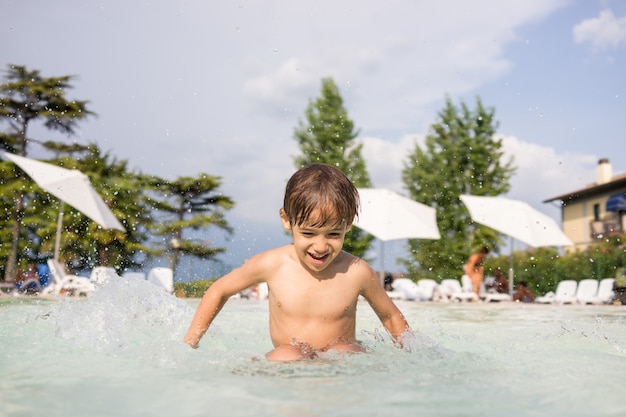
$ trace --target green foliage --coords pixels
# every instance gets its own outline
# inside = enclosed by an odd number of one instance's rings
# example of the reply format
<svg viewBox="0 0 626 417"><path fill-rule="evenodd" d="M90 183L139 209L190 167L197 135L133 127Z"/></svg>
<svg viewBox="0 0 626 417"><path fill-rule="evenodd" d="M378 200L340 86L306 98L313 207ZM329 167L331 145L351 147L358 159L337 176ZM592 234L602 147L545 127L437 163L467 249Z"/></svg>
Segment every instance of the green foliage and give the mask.
<svg viewBox="0 0 626 417"><path fill-rule="evenodd" d="M331 78L324 78L322 82L321 96L314 101L310 101L305 113L305 121L300 120L294 132L294 136L298 143L303 155L295 157L295 164L297 169L313 163L324 163L341 169L357 188L371 187L371 183L362 154L362 144L355 141L358 133L343 104L343 100L335 83ZM362 258L369 248L374 237L354 227L345 237L344 250Z"/></svg>
<svg viewBox="0 0 626 417"><path fill-rule="evenodd" d="M493 275L494 269L499 269L503 272L505 276L509 277L509 271L512 265L514 273L514 283L522 281L527 282L529 288L536 294L543 294L554 289L559 279L557 272L557 265L561 259L556 249L552 248L538 248L536 249L522 250L514 251L512 264L511 263L511 255L493 256L488 257L485 263L485 276Z"/></svg>
<svg viewBox="0 0 626 417"><path fill-rule="evenodd" d="M182 298L186 297L191 298L202 298L204 294L207 290L215 281L215 279L211 279L209 280L201 280L190 282L179 282L174 284L174 292L178 298Z"/></svg>
<svg viewBox="0 0 626 417"><path fill-rule="evenodd" d="M583 251L577 251L563 257L563 261L558 264L557 272L560 279L573 279L579 281L585 278L602 279L608 277L615 277L618 269L626 265L626 256L625 235L611 235Z"/></svg>
<svg viewBox="0 0 626 417"><path fill-rule="evenodd" d="M557 285L560 281L568 279L578 281L589 278L599 280L609 277L615 277L618 269L626 263L626 247L624 243L625 235L612 235L607 238L583 251L578 251L560 256L555 248L541 248L515 251L513 257L514 282L526 281L535 294L542 295L550 291L555 291ZM490 256L485 263L485 276L493 275L493 270L499 268L507 277L510 266L510 256L505 254L500 256Z"/></svg>
<svg viewBox="0 0 626 417"><path fill-rule="evenodd" d="M459 198L462 193L483 196L496 196L509 190L509 180L514 171L511 160L502 164L503 151L501 141L494 138L497 127L494 117L495 109L484 109L480 99L476 99L476 108L472 111L462 101L460 108L453 105L448 97L445 108L439 113L439 120L434 123L425 139L425 150L417 144L405 162L401 177L412 199L437 209L437 220L441 236L441 240L409 240L411 259L403 261L410 275L439 280L458 276L469 255L482 246L497 250L499 239L497 232L472 222L467 210Z"/></svg>
<svg viewBox="0 0 626 417"><path fill-rule="evenodd" d="M27 155L27 127L32 121L41 120L46 128L71 135L74 133L78 121L94 114L86 108L88 101L72 100L66 98L66 91L72 88L71 82L72 76L51 77L43 78L37 70L29 70L23 66L9 65L5 78L7 82L0 85L0 122L9 123L9 132L4 135L4 145L19 155Z"/></svg>
<svg viewBox="0 0 626 417"><path fill-rule="evenodd" d="M172 244L167 250L171 251L171 268L175 270L182 256L192 256L202 259L212 259L218 254L224 252L225 248L211 247L199 242L183 239L183 229L197 230L211 226L215 226L231 234L232 230L225 219L225 212L235 206L230 197L225 196L218 192L221 182L221 178L203 173L196 177L180 177L174 181L170 181L160 178L152 178L150 186L159 194L151 199L151 207L165 214L166 218L159 222L154 228L154 234L158 236L167 236Z"/></svg>

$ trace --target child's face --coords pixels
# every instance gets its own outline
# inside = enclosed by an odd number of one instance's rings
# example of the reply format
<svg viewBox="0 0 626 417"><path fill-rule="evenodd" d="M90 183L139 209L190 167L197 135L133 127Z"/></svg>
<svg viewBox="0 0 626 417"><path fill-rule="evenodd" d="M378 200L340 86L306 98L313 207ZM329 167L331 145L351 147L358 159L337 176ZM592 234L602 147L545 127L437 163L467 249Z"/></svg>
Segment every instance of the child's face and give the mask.
<svg viewBox="0 0 626 417"><path fill-rule="evenodd" d="M281 219L285 230L291 231L292 235L294 248L301 262L310 270L314 272L319 272L326 269L342 251L345 234L350 230L350 226L340 226L334 225L318 227L310 226L306 224L299 226L291 224L281 210Z"/></svg>

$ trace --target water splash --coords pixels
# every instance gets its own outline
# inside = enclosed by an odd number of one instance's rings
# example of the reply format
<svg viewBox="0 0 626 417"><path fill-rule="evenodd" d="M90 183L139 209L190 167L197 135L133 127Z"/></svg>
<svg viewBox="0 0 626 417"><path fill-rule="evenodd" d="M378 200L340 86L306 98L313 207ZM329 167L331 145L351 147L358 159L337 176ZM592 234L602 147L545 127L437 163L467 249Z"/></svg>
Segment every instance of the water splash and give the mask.
<svg viewBox="0 0 626 417"><path fill-rule="evenodd" d="M156 353L167 344L180 343L193 312L188 304L149 282L133 278L116 277L101 284L86 300L66 299L54 307L52 314L55 320L55 334L59 337L74 341L79 347L107 353L115 353L129 349Z"/></svg>

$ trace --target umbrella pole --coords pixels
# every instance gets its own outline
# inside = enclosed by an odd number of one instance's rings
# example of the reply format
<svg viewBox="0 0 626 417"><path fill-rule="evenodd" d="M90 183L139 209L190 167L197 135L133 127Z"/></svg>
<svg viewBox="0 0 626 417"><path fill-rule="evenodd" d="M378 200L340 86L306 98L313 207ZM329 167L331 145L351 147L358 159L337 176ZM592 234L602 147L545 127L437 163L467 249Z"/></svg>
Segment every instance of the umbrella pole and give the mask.
<svg viewBox="0 0 626 417"><path fill-rule="evenodd" d="M512 237L510 237L510 258L509 279L509 294L511 295L513 294L514 284L513 285L514 273L513 269L514 267L514 262L513 258L514 254L514 241Z"/></svg>
<svg viewBox="0 0 626 417"><path fill-rule="evenodd" d="M54 258L58 263L59 257L60 240L61 236L62 226L64 211L64 205L63 201L60 201L59 212L57 224L54 253Z"/></svg>

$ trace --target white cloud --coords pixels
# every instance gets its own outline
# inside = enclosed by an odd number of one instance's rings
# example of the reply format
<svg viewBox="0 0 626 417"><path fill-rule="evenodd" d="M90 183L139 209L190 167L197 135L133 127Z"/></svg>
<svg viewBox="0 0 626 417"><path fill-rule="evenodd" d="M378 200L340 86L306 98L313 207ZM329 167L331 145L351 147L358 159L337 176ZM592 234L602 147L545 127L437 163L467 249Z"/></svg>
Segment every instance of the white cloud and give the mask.
<svg viewBox="0 0 626 417"><path fill-rule="evenodd" d="M479 86L497 79L508 72L512 65L504 55L504 47L518 40L516 33L518 28L540 19L563 5L563 0L542 1L533 0L511 6L491 1L473 1L472 6L460 7L453 1L432 2L427 5L409 1L390 1L382 11L378 6L360 7L347 7L322 1L298 13L285 5L273 11L283 18L279 26L286 25L288 35L272 40L276 48L257 65L249 66L244 89L249 106L266 114L283 117L283 109L302 110L309 99L319 94L319 79L331 76L339 86L354 119L367 121L366 129L393 128L411 132L424 121L415 119L423 107L440 101L446 93L455 96L473 91ZM248 51L250 62L259 62L257 50ZM315 35L303 38L301 34L315 29ZM260 11L249 15L256 18ZM324 30L319 28L323 20Z"/></svg>
<svg viewBox="0 0 626 417"><path fill-rule="evenodd" d="M556 205L543 204L543 201L561 194L579 189L595 181L595 166L598 160L598 156L587 154L560 153L551 147L527 142L513 136L502 137L505 158L513 157L513 165L518 168L511 181L511 189L508 195L513 198L522 200L559 221L560 217L560 212Z"/></svg>
<svg viewBox="0 0 626 417"><path fill-rule="evenodd" d="M401 194L406 194L401 177L401 172L407 157L413 150L416 144L423 145L423 135L414 135L406 134L397 142L393 142L374 137L366 137L362 139L363 147L363 156L367 163L367 168L374 186L378 188L386 188L397 192Z"/></svg>
<svg viewBox="0 0 626 417"><path fill-rule="evenodd" d="M598 17L585 20L574 27L573 30L574 40L578 43L589 43L595 48L599 49L612 48L616 48L626 44L626 16L617 18L611 10L607 9L601 11Z"/></svg>

